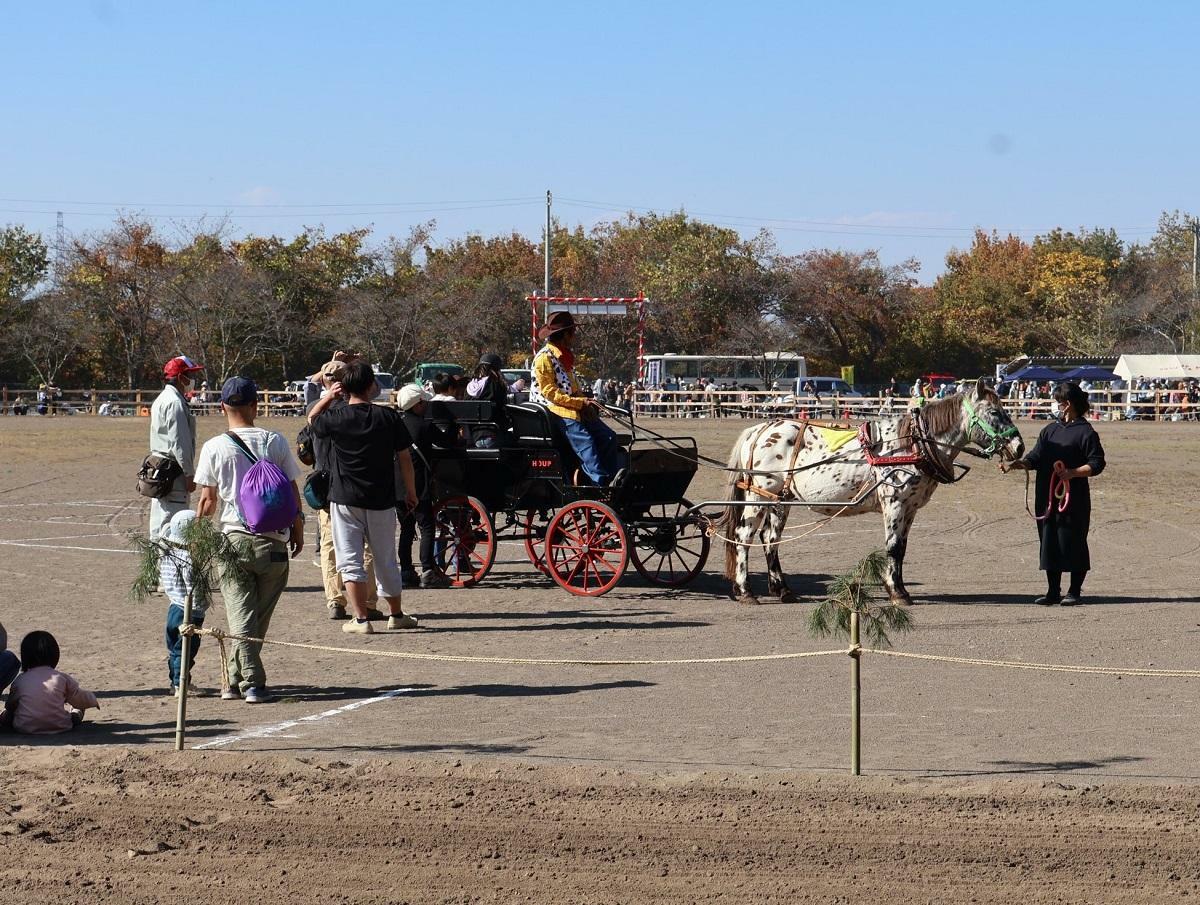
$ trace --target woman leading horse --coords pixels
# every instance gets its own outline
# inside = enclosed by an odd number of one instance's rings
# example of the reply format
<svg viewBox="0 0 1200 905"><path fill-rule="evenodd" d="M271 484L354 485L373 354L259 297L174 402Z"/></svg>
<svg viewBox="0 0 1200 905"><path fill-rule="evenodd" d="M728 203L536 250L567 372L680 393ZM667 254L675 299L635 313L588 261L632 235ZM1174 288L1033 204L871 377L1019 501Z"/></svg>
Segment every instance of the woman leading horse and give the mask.
<svg viewBox="0 0 1200 905"><path fill-rule="evenodd" d="M1022 458L1000 464L1001 471L1029 470L1036 471L1035 509L1040 549L1040 569L1046 572L1048 588L1045 594L1033 601L1040 605L1076 606L1081 602L1082 584L1090 566L1090 554L1087 541L1091 508L1089 478L1099 475L1105 468L1105 455L1098 434L1085 418L1090 407L1087 395L1076 383L1061 383L1053 392L1052 413L1057 419L1042 430L1033 449ZM1070 584L1066 596L1061 593L1062 572L1070 572Z"/></svg>

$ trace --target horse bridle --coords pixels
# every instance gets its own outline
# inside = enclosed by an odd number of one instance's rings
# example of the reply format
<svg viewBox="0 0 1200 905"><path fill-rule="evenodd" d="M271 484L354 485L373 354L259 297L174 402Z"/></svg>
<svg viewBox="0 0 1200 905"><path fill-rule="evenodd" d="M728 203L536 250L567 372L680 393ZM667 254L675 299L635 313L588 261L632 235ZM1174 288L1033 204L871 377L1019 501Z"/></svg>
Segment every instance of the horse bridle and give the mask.
<svg viewBox="0 0 1200 905"><path fill-rule="evenodd" d="M969 436L972 428L977 428L982 431L985 436L989 438L990 442L983 450L983 456L989 459L1000 452L1011 438L1020 434L1015 425L1010 424L1000 429L995 428L979 415L968 398L964 395L963 405L968 414L967 430Z"/></svg>

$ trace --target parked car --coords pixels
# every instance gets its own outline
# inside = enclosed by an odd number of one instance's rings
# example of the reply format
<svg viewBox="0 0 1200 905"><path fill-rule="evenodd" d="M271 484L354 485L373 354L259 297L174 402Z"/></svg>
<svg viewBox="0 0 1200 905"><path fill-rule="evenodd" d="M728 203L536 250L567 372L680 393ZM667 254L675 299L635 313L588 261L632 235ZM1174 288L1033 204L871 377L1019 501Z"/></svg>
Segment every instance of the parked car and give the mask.
<svg viewBox="0 0 1200 905"><path fill-rule="evenodd" d="M501 369L501 373L510 387L519 379L523 379L527 388L532 384L532 373L531 369L511 368Z"/></svg>
<svg viewBox="0 0 1200 905"><path fill-rule="evenodd" d="M405 375L405 383L423 386L439 373L444 373L455 376L465 373L465 369L461 365L450 363L424 362L418 364Z"/></svg>

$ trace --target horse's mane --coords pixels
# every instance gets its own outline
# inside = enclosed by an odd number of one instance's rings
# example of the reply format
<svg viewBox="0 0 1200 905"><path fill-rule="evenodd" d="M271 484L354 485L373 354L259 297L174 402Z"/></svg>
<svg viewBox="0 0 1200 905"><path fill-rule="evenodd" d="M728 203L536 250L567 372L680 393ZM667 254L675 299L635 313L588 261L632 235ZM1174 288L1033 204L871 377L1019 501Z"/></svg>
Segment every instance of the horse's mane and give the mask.
<svg viewBox="0 0 1200 905"><path fill-rule="evenodd" d="M935 434L942 434L947 433L956 427L961 417L962 403L965 396L961 393L956 393L947 397L929 402L922 408L921 413L929 431ZM994 403L999 403L999 398L995 392L988 389L983 397Z"/></svg>
<svg viewBox="0 0 1200 905"><path fill-rule="evenodd" d="M962 395L957 393L947 397L929 402L920 410L928 430L933 434L938 435L947 433L954 429L959 423L961 418L961 407Z"/></svg>

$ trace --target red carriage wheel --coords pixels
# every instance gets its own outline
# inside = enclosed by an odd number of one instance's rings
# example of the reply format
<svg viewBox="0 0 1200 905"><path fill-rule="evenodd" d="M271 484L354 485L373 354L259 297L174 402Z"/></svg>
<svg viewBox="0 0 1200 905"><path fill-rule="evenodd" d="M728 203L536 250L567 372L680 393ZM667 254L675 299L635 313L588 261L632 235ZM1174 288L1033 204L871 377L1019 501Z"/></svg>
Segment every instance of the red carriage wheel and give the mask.
<svg viewBox="0 0 1200 905"><path fill-rule="evenodd" d="M623 576L629 557L629 546L626 532L617 514L606 504L589 500L581 500L564 507L552 519L547 530L545 544L546 562L550 575L557 584L574 595L594 597L608 592Z"/></svg>
<svg viewBox="0 0 1200 905"><path fill-rule="evenodd" d="M444 576L456 587L469 587L481 581L493 564L496 552L495 530L489 513L482 503L474 497L456 496L440 501L433 510L435 536L434 559L435 569Z"/></svg>
<svg viewBox="0 0 1200 905"><path fill-rule="evenodd" d="M544 543L549 522L550 516L549 512L531 509L526 512L523 521L524 545L527 556L536 569L543 574L549 576L549 570L545 563Z"/></svg>
<svg viewBox="0 0 1200 905"><path fill-rule="evenodd" d="M674 504L659 504L651 507L644 518L631 527L632 541L630 555L633 565L644 578L655 584L667 587L677 587L687 584L704 568L710 548L710 539L704 526L696 519L687 519L687 512L692 506L686 499Z"/></svg>

